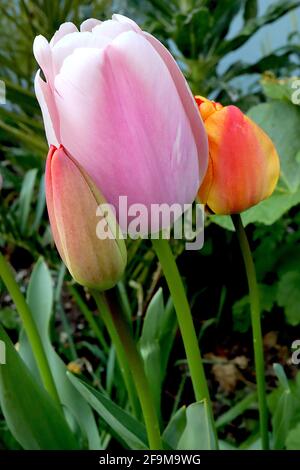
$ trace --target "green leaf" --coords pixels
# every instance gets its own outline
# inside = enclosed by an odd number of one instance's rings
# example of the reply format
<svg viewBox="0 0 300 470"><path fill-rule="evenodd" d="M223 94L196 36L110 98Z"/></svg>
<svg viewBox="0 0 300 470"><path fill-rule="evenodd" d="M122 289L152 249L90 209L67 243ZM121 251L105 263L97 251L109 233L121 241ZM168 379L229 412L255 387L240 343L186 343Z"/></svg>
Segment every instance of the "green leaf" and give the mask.
<svg viewBox="0 0 300 470"><path fill-rule="evenodd" d="M160 288L153 297L149 305L145 316L139 344L141 353L144 361L145 371L149 381L156 406L157 411L160 412L161 389L166 370L169 357L174 340L177 328L177 318L171 301L168 302L166 308L164 305L162 288Z"/></svg>
<svg viewBox="0 0 300 470"><path fill-rule="evenodd" d="M237 76L248 74L261 74L272 71L278 73L282 69L286 70L288 64L290 72L298 70L298 65L290 60L292 55L299 54L299 46L292 44L287 45L279 48L267 55L266 55L259 59L254 63L249 64L249 63L242 61L238 61L228 67L222 78L226 82L227 82Z"/></svg>
<svg viewBox="0 0 300 470"><path fill-rule="evenodd" d="M300 271L292 271L284 274L280 280L278 285L277 302L279 306L284 308L285 315L288 323L294 326L300 324L300 312L299 308L300 302Z"/></svg>
<svg viewBox="0 0 300 470"><path fill-rule="evenodd" d="M195 403L187 407L186 412L186 426L179 440L177 449L181 450L211 450L216 449L216 445L211 420L208 410L206 401L205 400Z"/></svg>
<svg viewBox="0 0 300 470"><path fill-rule="evenodd" d="M271 23L275 21L284 15L288 12L300 5L299 0L285 0L285 3L280 0L275 3L269 6L265 14L261 16L249 19L245 24L242 29L233 39L227 40L222 42L218 50L219 54L223 55L236 49L241 46L257 31L263 26L267 24Z"/></svg>
<svg viewBox="0 0 300 470"><path fill-rule="evenodd" d="M239 332L244 333L248 330L251 324L250 311L250 304L249 297L250 296L246 295L234 303L232 308L233 320L234 325L233 326L234 330ZM270 312L272 309L276 299L277 286L275 285L259 284L259 289L261 306L261 310L262 314L265 312Z"/></svg>
<svg viewBox="0 0 300 470"><path fill-rule="evenodd" d="M173 346L178 326L177 318L171 296L166 304L163 316L161 318L159 330L160 332L160 345L161 355L160 355L162 374L163 378L165 376L171 351Z"/></svg>
<svg viewBox="0 0 300 470"><path fill-rule="evenodd" d="M10 307L4 307L4 308L0 310L0 324L1 324L7 329L19 329L20 325L20 319L18 314L15 309L14 309Z"/></svg>
<svg viewBox="0 0 300 470"><path fill-rule="evenodd" d="M223 440L219 440L219 450L223 451L223 450L227 451L225 450L237 450L236 447L235 447L231 444Z"/></svg>
<svg viewBox="0 0 300 470"><path fill-rule="evenodd" d="M258 7L257 0L246 0L244 11L244 19L247 20L251 19L256 17L258 12Z"/></svg>
<svg viewBox="0 0 300 470"><path fill-rule="evenodd" d="M160 288L151 301L146 312L139 344L144 363L145 370L151 389L155 401L156 409L160 410L161 391L162 383L162 373L160 359L160 325L161 319L164 314L164 306L162 289Z"/></svg>
<svg viewBox="0 0 300 470"><path fill-rule="evenodd" d="M274 371L277 377L282 388L286 391L290 391L290 388L288 380L285 373L284 369L281 364L277 363L274 363L273 366Z"/></svg>
<svg viewBox="0 0 300 470"><path fill-rule="evenodd" d="M41 156L46 156L48 151L48 146L44 143L43 139L37 136L33 132L29 133L16 128L8 124L0 119L0 128L7 132L12 137L16 139L30 149L32 149L37 152Z"/></svg>
<svg viewBox="0 0 300 470"><path fill-rule="evenodd" d="M291 103L292 101L292 96L295 90L292 85L297 79L296 77L284 79L278 79L274 77L264 76L261 82L262 87L264 92L267 97L272 99L285 101Z"/></svg>
<svg viewBox="0 0 300 470"><path fill-rule="evenodd" d="M15 438L22 446L25 450L70 450L78 447L74 437L69 428L62 414L45 390L36 382L16 351L8 336L0 325L0 340L4 341L6 348L6 365L0 365L0 398L1 408L9 428Z"/></svg>
<svg viewBox="0 0 300 470"><path fill-rule="evenodd" d="M300 423L298 423L298 425L294 428L288 432L285 444L287 450L300 450Z"/></svg>
<svg viewBox="0 0 300 470"><path fill-rule="evenodd" d="M136 450L143 450L148 449L147 439L144 426L112 401L109 397L94 389L89 385L80 380L68 372L67 374L70 380L82 396L107 424L116 436L121 442L126 443L129 448Z"/></svg>
<svg viewBox="0 0 300 470"><path fill-rule="evenodd" d="M27 228L28 219L30 210L30 206L33 198L34 192L34 187L37 174L37 169L33 169L28 171L25 176L23 182L20 194L19 203L19 207L20 227L21 233L24 234Z"/></svg>
<svg viewBox="0 0 300 470"><path fill-rule="evenodd" d="M299 187L300 183L300 162L295 158L300 149L300 109L292 104L278 101L273 102L260 104L250 109L248 116L256 122L270 137L273 141L279 154L281 167L281 178L290 192L295 193Z"/></svg>
<svg viewBox="0 0 300 470"><path fill-rule="evenodd" d="M216 421L216 426L217 428L221 428L232 422L235 419L242 414L256 401L257 401L257 394L258 393L254 392L249 394L244 398L233 406L230 409L220 416L218 418Z"/></svg>
<svg viewBox="0 0 300 470"><path fill-rule="evenodd" d="M54 378L58 391L61 402L71 417L79 426L83 435L88 441L89 448L94 450L101 448L100 438L96 423L91 409L71 383L66 376L66 366L54 350L49 337L49 326L52 314L53 300L53 289L51 275L44 261L40 257L32 273L27 293L27 301L34 317ZM20 337L20 353L25 362L34 373L35 377L39 376L27 337L23 332Z"/></svg>
<svg viewBox="0 0 300 470"><path fill-rule="evenodd" d="M300 203L300 188L294 193L275 191L272 196L247 210L242 213L241 215L244 226L246 226L251 223L260 223L266 225L271 225L279 219L283 214L296 205ZM234 231L234 229L230 216L214 215L210 217L213 222L228 230Z"/></svg>
<svg viewBox="0 0 300 470"><path fill-rule="evenodd" d="M294 402L293 397L289 389L283 391L280 397L276 408L275 413L272 419L273 437L273 445L274 449L283 449L285 442L290 426L291 419L294 411Z"/></svg>
<svg viewBox="0 0 300 470"><path fill-rule="evenodd" d="M186 411L186 406L183 406L173 415L163 433L162 437L165 443L172 449L178 449L178 444L187 424Z"/></svg>
<svg viewBox="0 0 300 470"><path fill-rule="evenodd" d="M46 202L45 197L45 176L43 175L41 179L39 188L38 199L35 212L35 216L34 221L30 230L30 234L37 232L40 226L45 207Z"/></svg>

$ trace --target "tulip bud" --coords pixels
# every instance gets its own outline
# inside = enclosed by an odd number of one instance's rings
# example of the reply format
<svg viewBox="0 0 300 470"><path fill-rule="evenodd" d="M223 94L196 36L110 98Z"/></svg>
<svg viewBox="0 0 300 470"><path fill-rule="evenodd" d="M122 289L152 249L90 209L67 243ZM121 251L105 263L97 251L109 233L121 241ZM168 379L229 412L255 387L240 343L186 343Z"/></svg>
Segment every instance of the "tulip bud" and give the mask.
<svg viewBox="0 0 300 470"><path fill-rule="evenodd" d="M113 287L119 279L123 272L126 264L126 250L124 240L117 238L117 225L113 214L106 209L104 216L106 218L109 234L105 239L98 239L96 232L97 219L96 211L100 204L105 204L105 199L90 178L78 164L68 154L62 146L57 149L51 145L48 156L46 167L46 194L47 206L54 240L61 257L68 268L73 278L80 284L95 289L104 290Z"/></svg>
<svg viewBox="0 0 300 470"><path fill-rule="evenodd" d="M209 164L207 172L198 192L199 199L212 211L217 214L230 214L239 213L258 203L271 195L275 188L279 177L280 167L278 154L272 141L264 131L235 106L224 106L197 95L196 100L208 135L209 149Z"/></svg>

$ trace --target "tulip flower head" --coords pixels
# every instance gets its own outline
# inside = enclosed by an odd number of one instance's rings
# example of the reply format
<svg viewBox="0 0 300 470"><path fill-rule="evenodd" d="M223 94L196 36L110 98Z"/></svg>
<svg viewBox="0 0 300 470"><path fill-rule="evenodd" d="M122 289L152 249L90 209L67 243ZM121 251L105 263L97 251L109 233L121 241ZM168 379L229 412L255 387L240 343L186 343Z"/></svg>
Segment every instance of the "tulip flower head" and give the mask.
<svg viewBox="0 0 300 470"><path fill-rule="evenodd" d="M65 150L62 146L57 149L53 146L49 150L46 168L46 200L52 231L56 246L64 262L68 268L73 278L80 284L94 289L105 290L114 286L122 275L126 265L126 249L124 240L117 236L117 225L113 214L109 212L101 214L106 218L108 229L113 232L104 239L99 239L96 232L97 222L96 211L99 216L99 209L105 200L99 190L85 172Z"/></svg>
<svg viewBox="0 0 300 470"><path fill-rule="evenodd" d="M280 168L278 154L272 141L264 131L235 106L229 106L223 107L220 103L216 103L200 96L195 96L207 133L209 145L209 163L206 175L200 187L198 195L201 202L205 204L212 212L222 215L240 213L270 196L275 189L279 176Z"/></svg>
<svg viewBox="0 0 300 470"><path fill-rule="evenodd" d="M61 144L94 180L108 202L118 209L119 196L128 196L128 207L138 203L150 208L151 204L189 204L193 202L205 173L208 159L207 138L195 101L177 64L165 47L151 35L144 32L131 19L115 14L112 19L103 22L93 19L83 22L80 33L73 23L64 23L49 42L40 35L34 41L34 53L46 80L38 72L35 81L36 94L42 110L48 143L57 146ZM157 232L165 227L152 225L151 232ZM128 227L121 227L125 232Z"/></svg>

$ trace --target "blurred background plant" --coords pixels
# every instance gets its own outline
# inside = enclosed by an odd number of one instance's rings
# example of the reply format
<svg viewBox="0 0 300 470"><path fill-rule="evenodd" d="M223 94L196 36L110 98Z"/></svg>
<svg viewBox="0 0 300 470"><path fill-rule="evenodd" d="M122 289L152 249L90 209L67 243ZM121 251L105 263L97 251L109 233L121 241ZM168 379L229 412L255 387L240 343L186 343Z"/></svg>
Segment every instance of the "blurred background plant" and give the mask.
<svg viewBox="0 0 300 470"><path fill-rule="evenodd" d="M83 290L74 287L65 273L52 242L45 206L43 173L47 148L40 112L33 90L33 81L37 67L32 52L34 36L41 34L49 39L63 21L73 21L77 24L89 17L104 19L116 12L128 15L164 42L179 63L193 91L228 104L237 104L267 131L275 143L281 159L282 172L278 187L271 198L246 212L243 217L252 238L261 291L264 314L263 323L269 399L273 428L273 447L300 448L299 405L300 380L296 365L291 364L291 343L300 336L300 256L299 241L300 211L300 105L292 102L292 84L300 72L300 0L275 1L271 0L118 0L114 1L40 0L0 0L0 78L6 84L6 105L0 105L0 172L3 178L0 211L0 247L13 266L23 293L36 290L35 302L39 305L42 285L48 297L46 321L41 327L71 371L83 376L101 392L126 408L126 397L114 352L103 329L101 318L94 315L95 307ZM192 304L195 322L204 354L222 445L249 448L257 446L258 424L253 369L247 289L232 227L228 217L207 217L204 248L199 253L183 252L182 242L173 243ZM118 289L124 307L130 315L133 330L143 352L147 370L158 403L162 403L161 423L166 423L182 404L191 401L192 392L180 339L176 333L176 322L171 304L163 296L165 285L150 244L146 240L128 244L129 261L125 279ZM6 328L14 342L18 341L21 325L11 300L1 284L0 323ZM112 425L113 420L106 407L99 425L102 446L129 445L130 439ZM3 417L0 423L0 448L19 448ZM36 272L40 272L45 285L37 283ZM157 360L163 364L159 378L156 369ZM149 356L149 343L154 351ZM163 313L166 320L160 324Z"/></svg>

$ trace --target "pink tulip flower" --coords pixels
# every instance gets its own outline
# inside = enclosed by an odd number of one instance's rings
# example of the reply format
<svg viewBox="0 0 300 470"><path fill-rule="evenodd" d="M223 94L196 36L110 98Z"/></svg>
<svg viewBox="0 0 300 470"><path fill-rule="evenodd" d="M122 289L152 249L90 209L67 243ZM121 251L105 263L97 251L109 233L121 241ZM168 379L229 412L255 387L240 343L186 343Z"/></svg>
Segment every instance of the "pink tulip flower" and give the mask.
<svg viewBox="0 0 300 470"><path fill-rule="evenodd" d="M148 33L144 32L131 20L120 15L113 15L112 19L102 22L92 19L83 22L80 33L73 23L64 23L49 42L40 35L34 41L34 53L44 76L38 71L35 81L35 89L42 111L49 145L63 145L67 150L92 178L100 189L107 201L118 209L119 196L127 196L128 205L138 203L150 208L150 204L188 204L193 202L206 171L208 158L207 138L197 106L184 78L172 56L160 42ZM166 227L152 227L152 233Z"/></svg>

